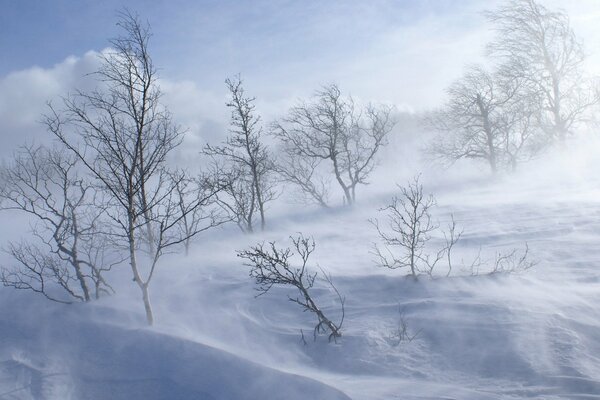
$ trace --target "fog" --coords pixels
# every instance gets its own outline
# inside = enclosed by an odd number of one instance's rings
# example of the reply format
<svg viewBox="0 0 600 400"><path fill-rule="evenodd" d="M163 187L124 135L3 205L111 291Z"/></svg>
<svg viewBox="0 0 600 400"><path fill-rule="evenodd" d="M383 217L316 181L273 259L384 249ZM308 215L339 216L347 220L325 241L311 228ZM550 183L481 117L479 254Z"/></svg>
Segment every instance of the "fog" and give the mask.
<svg viewBox="0 0 600 400"><path fill-rule="evenodd" d="M599 6L592 0L568 4L555 0L475 1L289 3L285 2L157 2L153 10L134 0L71 9L60 0L51 11L46 4L6 5L0 32L14 39L0 44L9 56L0 65L0 157L2 161L0 287L0 398L21 399L512 399L600 398L600 250L600 138L598 134ZM64 101L80 94L110 93L112 81L97 74L115 50L119 13L125 7L151 27L150 45L160 108L184 134L156 170L165 174L139 178L152 192L150 206L134 196L114 196L98 168L108 147L90 147L84 124ZM563 138L535 85L550 78L511 59L506 63L486 46L498 37L484 12L518 4L532 4L564 12L585 58L563 82L576 82L565 97L563 112L581 106ZM327 208L318 204L314 195L282 177L286 158L312 153L292 146L317 131L295 123L293 110L301 108L306 115L331 105L319 94L332 83L341 90L339 113L347 112L345 146L330 148L309 177L325 181ZM69 153L79 160L69 189L86 188L80 202L61 202L60 180L44 180L44 168L20 176L27 201L15 202L15 153L23 146L61 146L47 119L54 110L61 116ZM238 171L232 153L209 154L206 146L228 146L242 125L232 125L232 93L223 82L238 75L260 132L258 137L265 176ZM193 232L187 255L182 229L167 231L184 201L168 203L179 189L164 177L176 169L210 195L196 206L217 226ZM122 258L97 280L93 272L83 278L76 277L73 252L60 247L78 237L74 214L64 212L75 203L81 207L83 265ZM465 73L477 63L499 82L494 90L477 92L471 102L452 102L452 84L467 81ZM407 189L416 180L432 208L423 210L424 199L414 206L422 236L415 237L387 222L393 207L408 220ZM279 280L261 295L255 262L239 254L265 245L260 272L276 267L291 275L306 268L299 285ZM356 173L355 197L349 197L338 182L352 185L352 161L344 161L340 177L330 154L338 152L359 164L374 137L385 135L372 160ZM460 103L466 116L486 94L492 107L473 118L490 118L482 122L433 124L435 118L452 116ZM29 241L40 246L33 267L9 252L12 245ZM78 278L105 287L99 298L80 302ZM265 230L261 229L256 179L274 190L265 205ZM302 234L316 245L304 266L292 240ZM531 132L535 140L526 143L513 169L509 144ZM341 337L332 337L317 312L301 303L305 301L340 326ZM140 210L130 228L136 242L126 236L127 197ZM252 213L243 208L245 191L234 192L239 182L250 182ZM451 138L453 147L468 142L471 147L434 152L435 144ZM299 140L285 143L275 130L301 133ZM147 288L154 320L149 320L141 297ZM94 109L86 103L93 119L119 107ZM389 106L390 124L371 116ZM63 24L52 34L47 26L51 21ZM134 252L143 278L132 268ZM477 134L488 133L488 149ZM403 255L409 243L417 249ZM113 168L115 181L123 169ZM59 224L44 225L58 216Z"/></svg>

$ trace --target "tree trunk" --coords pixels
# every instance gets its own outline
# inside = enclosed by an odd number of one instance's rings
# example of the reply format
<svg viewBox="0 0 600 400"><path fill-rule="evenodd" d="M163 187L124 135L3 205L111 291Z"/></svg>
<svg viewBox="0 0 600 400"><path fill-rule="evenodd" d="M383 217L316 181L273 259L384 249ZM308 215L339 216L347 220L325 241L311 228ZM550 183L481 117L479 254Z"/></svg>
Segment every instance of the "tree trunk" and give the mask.
<svg viewBox="0 0 600 400"><path fill-rule="evenodd" d="M129 208L128 213L128 233L127 231L128 238L129 252L130 264L132 271L134 280L137 284L142 292L142 295L145 309L146 317L148 325L152 326L154 321L153 314L150 302L148 288L149 282L143 282L138 269L136 251L135 228L135 224L133 210ZM129 203L133 205L133 202Z"/></svg>
<svg viewBox="0 0 600 400"><path fill-rule="evenodd" d="M153 326L154 320L153 313L150 301L148 289L148 285L146 284L141 286L141 290L142 288L143 299L145 310L147 322L149 326Z"/></svg>
<svg viewBox="0 0 600 400"><path fill-rule="evenodd" d="M76 275L81 287L84 296L84 300L87 302L91 301L89 289L87 285L86 281L81 269L81 263L79 259L78 252L79 231L78 226L78 222L77 217L72 206L71 208L71 212L73 227L74 236L74 240L71 252L71 263L75 269Z"/></svg>
<svg viewBox="0 0 600 400"><path fill-rule="evenodd" d="M497 171L496 149L494 145L494 138L489 118L489 110L486 108L480 95L477 95L477 103L482 119L484 132L486 136L486 141L488 153L488 162L489 162L492 174L496 175Z"/></svg>
<svg viewBox="0 0 600 400"><path fill-rule="evenodd" d="M256 193L257 202L258 204L261 221L261 231L264 231L265 227L265 220L264 207L261 188L260 187L259 177L256 166L253 160L252 169L254 184L254 189Z"/></svg>
<svg viewBox="0 0 600 400"><path fill-rule="evenodd" d="M353 201L351 193L349 189L343 181L341 177L341 175L339 171L337 157L332 157L332 159L334 166L334 171L336 179L343 190L345 199L348 206L352 206L353 205Z"/></svg>

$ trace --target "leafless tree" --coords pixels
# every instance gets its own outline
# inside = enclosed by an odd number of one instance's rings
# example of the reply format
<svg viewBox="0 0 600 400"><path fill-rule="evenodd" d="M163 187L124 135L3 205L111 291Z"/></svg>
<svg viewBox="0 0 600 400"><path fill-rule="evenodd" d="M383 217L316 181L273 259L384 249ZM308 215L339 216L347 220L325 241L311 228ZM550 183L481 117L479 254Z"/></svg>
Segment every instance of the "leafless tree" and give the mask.
<svg viewBox="0 0 600 400"><path fill-rule="evenodd" d="M409 328L408 319L406 316L405 311L402 307L399 311L399 316L396 328L391 331L387 338L388 342L395 347L405 342L411 342L418 337L421 332L421 330L411 334Z"/></svg>
<svg viewBox="0 0 600 400"><path fill-rule="evenodd" d="M575 35L570 25L568 15L560 11L551 11L534 0L508 0L496 10L487 13L488 19L494 23L498 36L489 46L490 54L499 58L502 63L511 66L508 70L513 76L526 80L529 91L539 96L542 113L540 123L550 138L562 141L570 134L575 126L585 120L586 114L593 105L597 104L600 98L592 83L583 72L585 57L582 45Z"/></svg>
<svg viewBox="0 0 600 400"><path fill-rule="evenodd" d="M515 93L514 89L505 91L506 86L502 87L496 76L488 72L481 67L476 66L469 69L465 75L450 86L447 91L449 98L447 105L442 109L434 113L428 120L428 124L441 133L431 144L430 152L434 157L452 162L461 158L482 159L488 163L492 172L496 174L501 160L504 126L500 121L503 116L502 107L510 101Z"/></svg>
<svg viewBox="0 0 600 400"><path fill-rule="evenodd" d="M386 224L382 226L377 219L371 220L383 243L382 247L374 243L372 252L375 256L379 266L393 269L406 268L410 269L410 275L416 278L420 274L425 274L433 277L437 265L445 258L447 262L447 270L446 277L450 276L453 270L452 254L455 247L463 235L463 230L459 230L452 214L447 229L442 232L444 243L437 251L429 252L427 244L432 238L433 233L439 229L439 224L433 222L431 212L436 205L435 197L425 194L417 176L404 187L399 186L401 194L392 198L391 204L379 210L386 213ZM529 253L529 247L525 243L525 249L521 252L516 248L508 252L497 252L492 261L483 259L481 255L482 248L464 271L472 275L480 275L481 268L492 265L486 274L515 273L525 271L535 266L538 262L530 260Z"/></svg>
<svg viewBox="0 0 600 400"><path fill-rule="evenodd" d="M505 274L522 272L532 268L538 263L530 259L529 254L529 247L527 243L525 244L525 248L520 255L517 248L507 253L497 252L495 256L492 269L488 274Z"/></svg>
<svg viewBox="0 0 600 400"><path fill-rule="evenodd" d="M188 206L182 207L177 188L183 182L184 176L170 172L166 165L167 155L181 143L183 132L172 120L168 111L161 103L156 71L148 50L148 45L151 34L149 26L140 22L137 16L126 11L121 13L118 25L124 34L111 41L111 49L102 54L102 66L95 74L100 88L87 92L80 91L65 100L63 109L59 111L52 107L45 121L48 128L62 144L78 158L104 194L107 213L112 222L114 241L126 250L134 281L141 291L148 324L152 324L154 320L150 299L149 286L162 254L173 249L215 222L211 219L187 231L180 229L182 220L208 203L217 189L205 191Z"/></svg>
<svg viewBox="0 0 600 400"><path fill-rule="evenodd" d="M525 242L524 250L520 251L516 247L507 252L499 251L495 252L493 259L483 259L481 253L481 249L476 257L465 271L472 276L521 273L528 270L536 266L539 262L531 259L529 245Z"/></svg>
<svg viewBox="0 0 600 400"><path fill-rule="evenodd" d="M220 197L221 202L245 232L253 232L257 212L259 214L261 231L265 229L265 208L267 203L276 197L275 186L276 182L273 178L275 167L273 158L265 144L261 141L262 131L260 119L256 114L254 102L256 98L246 96L241 79L238 75L235 79L226 79L226 85L232 97L227 105L231 110L231 134L221 146L206 145L203 152L213 159L213 167L217 180L222 182L226 198Z"/></svg>
<svg viewBox="0 0 600 400"><path fill-rule="evenodd" d="M216 193L216 200L219 205L226 213L229 221L235 221L240 229L246 233L252 233L254 230L254 212L250 212L250 209L254 209L256 202L256 198L252 189L252 185L246 172L239 165L231 164L227 165L217 158L212 156L209 166L209 174L214 185L220 187L220 191Z"/></svg>
<svg viewBox="0 0 600 400"><path fill-rule="evenodd" d="M341 329L344 321L344 307L345 299L334 285L330 275L320 268L321 276L335 293L340 303L341 311L340 321L336 323L329 319L317 305L311 293L313 287L318 276L318 272L310 272L307 267L308 260L315 248L314 240L306 238L301 234L296 237L290 237L293 244L293 250L289 248L278 248L275 243L259 244L247 250L238 252L238 256L246 261L246 265L250 267L250 275L256 282L259 296L265 294L275 285L287 285L295 287L300 294L296 297L289 297L289 300L300 305L304 310L315 314L317 318L317 323L314 329L314 339L319 333L329 331L329 340L335 340L342 335ZM296 254L300 260L299 265L293 265L292 260Z"/></svg>
<svg viewBox="0 0 600 400"><path fill-rule="evenodd" d="M215 185L214 181L209 177L204 176L192 177L190 174L183 171L176 171L171 173L172 175L171 179L175 184L175 191L173 199L177 204L178 208L177 215L181 216L177 225L180 231L178 235L183 241L186 256L188 256L192 241L197 234L201 232L221 224L229 220L229 219L222 215L216 207L211 207L217 200L217 196L221 188ZM197 205L199 200L202 206Z"/></svg>
<svg viewBox="0 0 600 400"><path fill-rule="evenodd" d="M453 162L462 158L479 159L485 160L494 174L502 168L516 169L518 163L531 159L546 145L538 122L540 115L539 96L527 89L527 83L523 78L512 75L509 65L505 65L490 73L480 66L470 67L464 76L451 85L448 90L449 100L445 107L428 115L427 121L428 125L441 133L431 144L428 150L434 158L444 161Z"/></svg>
<svg viewBox="0 0 600 400"><path fill-rule="evenodd" d="M309 203L314 202L325 208L329 208L328 202L329 196L329 181L319 173L320 168L322 163L322 159L305 157L301 154L297 154L293 148L289 147L283 147L283 156L278 160L277 171L284 182L290 183L299 189L298 192L301 202Z"/></svg>
<svg viewBox="0 0 600 400"><path fill-rule="evenodd" d="M379 149L386 144L387 136L394 126L391 107L370 105L364 108L357 108L353 99L343 97L339 88L334 84L319 89L310 103L303 102L291 108L287 116L273 125L272 134L280 140L283 146L283 153L291 158L281 166L283 179L298 186L321 205L326 205L326 186L320 176L315 173L323 163L323 168L330 168L335 179L343 191L345 202L349 205L353 205L356 199L355 193L357 185L367 183L367 178L374 168L376 163L375 157ZM298 164L297 159L303 160Z"/></svg>
<svg viewBox="0 0 600 400"><path fill-rule="evenodd" d="M15 267L1 267L0 280L4 285L38 292L50 299L61 302L88 301L113 291L103 274L122 260L117 257L110 257L105 250L105 242L102 232L102 209L95 204L95 190L78 173L78 159L62 149L28 146L16 151L12 164L4 167L0 172L3 187L0 191L0 210L22 212L30 217L32 239L18 243L10 243L6 251L16 263ZM57 288L62 289L59 294Z"/></svg>
<svg viewBox="0 0 600 400"><path fill-rule="evenodd" d="M451 213L451 221L448 226L448 230L443 232L445 243L445 252L447 260L448 265L447 278L452 272L452 251L457 243L463 235L464 230L458 230L456 222L453 215Z"/></svg>
<svg viewBox="0 0 600 400"><path fill-rule="evenodd" d="M510 92L515 94L502 106L498 115L498 123L502 137L501 146L502 166L516 172L517 165L534 157L547 147L548 142L539 123L542 114L540 96L528 90L526 82L522 79L508 75L504 75L503 79ZM503 68L499 74L507 73Z"/></svg>
<svg viewBox="0 0 600 400"><path fill-rule="evenodd" d="M418 175L406 186L398 186L401 194L392 198L391 204L379 210L386 213L386 223L383 227L376 218L370 222L375 226L384 246L374 244L373 251L379 266L392 269L409 268L412 276L416 278L421 272L431 275L439 261L443 259L444 255L449 253L460 236L455 231L455 225L451 225L450 236L446 236L446 246L437 251L432 257L426 250L426 244L431 238L431 233L438 229L439 225L432 220L431 209L436 205L436 201L432 195L425 195ZM397 247L400 250L392 250Z"/></svg>

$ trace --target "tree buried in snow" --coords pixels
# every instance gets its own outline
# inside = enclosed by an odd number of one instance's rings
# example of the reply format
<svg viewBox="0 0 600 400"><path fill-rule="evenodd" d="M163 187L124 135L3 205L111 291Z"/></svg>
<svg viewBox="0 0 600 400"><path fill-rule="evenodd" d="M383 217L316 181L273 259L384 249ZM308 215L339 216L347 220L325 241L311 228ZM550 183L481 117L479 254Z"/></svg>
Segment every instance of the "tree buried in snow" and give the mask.
<svg viewBox="0 0 600 400"><path fill-rule="evenodd" d="M318 320L314 330L314 339L320 333L329 332L329 341L338 339L342 335L341 330L344 319L344 307L345 299L334 285L330 275L320 268L321 276L335 293L340 303L341 311L340 321L335 323L325 315L316 303L310 292L314 285L319 273L307 271L307 265L308 261L315 248L314 240L306 238L301 234L296 237L290 237L294 250L287 248L278 248L274 242L259 244L247 250L238 252L238 257L247 260L245 264L250 267L250 276L254 278L260 292L258 296L265 294L275 285L289 285L295 287L300 294L296 297L289 297L289 300L302 306L304 310L315 314ZM300 260L299 266L292 265L292 260L296 255Z"/></svg>
<svg viewBox="0 0 600 400"><path fill-rule="evenodd" d="M454 235L455 223L451 225L452 232L448 237L450 241L433 257L425 253L425 246L431 237L431 233L439 227L432 219L430 209L436 205L433 195L425 195L418 176L405 187L398 186L401 192L400 196L394 196L390 204L379 211L387 212L387 228L382 227L377 219L371 221L383 242L383 248L375 244L373 252L377 259L379 265L390 269L409 268L411 276L415 277L420 273L425 272L431 275L436 265L453 246L461 235ZM393 251L392 247L398 247L400 251Z"/></svg>
<svg viewBox="0 0 600 400"><path fill-rule="evenodd" d="M433 232L439 229L439 224L432 221L431 209L437 204L432 194L426 195L417 175L407 186L399 186L400 196L394 196L390 204L380 209L381 212L387 212L387 223L383 227L377 219L371 220L383 242L383 246L374 244L372 253L376 256L377 265L391 269L410 268L410 274L415 278L422 273L432 276L437 265L444 257L447 261L447 277L452 272L452 251L462 235L462 230L458 230L453 214L450 215L451 221L448 226L448 230L443 232L444 244L442 248L436 251L434 256L426 252L426 246L430 239Z"/></svg>
<svg viewBox="0 0 600 400"><path fill-rule="evenodd" d="M507 253L497 252L493 264L493 268L488 274L504 274L517 273L529 270L535 266L538 263L529 259L529 247L526 242L524 249L519 255L518 249L514 249Z"/></svg>
<svg viewBox="0 0 600 400"><path fill-rule="evenodd" d="M366 184L368 177L376 165L375 157L380 148L386 144L387 136L395 124L392 115L392 107L370 105L359 109L351 97L344 97L337 85L333 84L324 87L316 93L311 102L307 103L303 102L291 108L286 117L273 125L272 134L282 142L284 157L279 166L281 175L285 181L298 186L309 198L323 206L327 206L327 197L328 179L324 179L318 171L329 169L342 190L346 204L353 205L356 199L356 187L360 184Z"/></svg>
<svg viewBox="0 0 600 400"><path fill-rule="evenodd" d="M376 219L369 221L375 226L383 245L374 244L372 254L376 256L376 261L379 266L394 269L406 268L410 270L410 275L416 278L419 274L425 274L432 277L437 265L445 258L447 263L447 271L446 276L450 276L453 270L452 255L456 245L463 235L463 231L458 229L454 216L450 213L450 219L446 230L442 230L443 244L433 255L427 251L427 244L432 238L432 234L440 229L439 224L432 221L431 211L437 204L433 195L426 195L419 181L418 175L405 186L398 186L401 194L393 197L389 205L378 210L386 213L386 223L382 224ZM528 270L537 264L529 259L529 247L525 242L525 249L521 254L516 248L507 253L497 252L493 261L492 268L486 274L514 273ZM469 267L471 275L479 275L481 266L487 263L481 260L481 249Z"/></svg>

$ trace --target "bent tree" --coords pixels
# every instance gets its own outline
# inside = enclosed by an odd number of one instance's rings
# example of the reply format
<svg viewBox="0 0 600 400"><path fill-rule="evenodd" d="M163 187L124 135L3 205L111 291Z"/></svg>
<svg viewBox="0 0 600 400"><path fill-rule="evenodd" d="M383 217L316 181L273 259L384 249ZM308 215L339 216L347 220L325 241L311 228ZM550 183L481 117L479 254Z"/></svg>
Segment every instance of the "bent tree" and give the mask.
<svg viewBox="0 0 600 400"><path fill-rule="evenodd" d="M279 248L274 241L267 244L260 243L247 250L239 251L237 255L245 261L245 265L250 267L250 277L254 279L259 293L257 297L267 293L275 285L282 285L295 287L299 294L295 297L288 297L289 300L301 306L303 310L314 314L318 318L312 333L315 340L319 333L329 332L328 339L335 341L342 336L342 329L345 313L345 299L334 284L331 275L327 273L320 267L321 277L335 294L339 302L340 308L340 317L339 322L335 322L327 316L317 303L312 290L319 275L318 272L311 272L308 267L309 258L315 249L315 243L313 239L305 237L301 233L294 237L289 237L294 248ZM296 264L293 259L299 260Z"/></svg>
<svg viewBox="0 0 600 400"><path fill-rule="evenodd" d="M581 41L576 37L566 13L548 9L535 0L508 0L495 10L487 12L487 17L494 25L497 36L488 46L490 54L499 59L501 63L510 66L507 71L514 76L526 81L528 90L538 97L542 112L539 124L551 141L564 142L577 126L588 119L590 111L600 100L596 84L585 74L585 52Z"/></svg>

